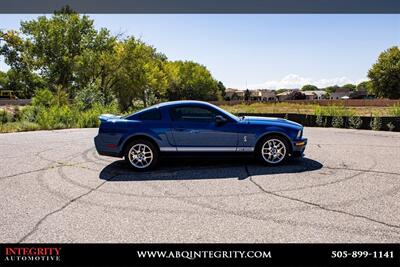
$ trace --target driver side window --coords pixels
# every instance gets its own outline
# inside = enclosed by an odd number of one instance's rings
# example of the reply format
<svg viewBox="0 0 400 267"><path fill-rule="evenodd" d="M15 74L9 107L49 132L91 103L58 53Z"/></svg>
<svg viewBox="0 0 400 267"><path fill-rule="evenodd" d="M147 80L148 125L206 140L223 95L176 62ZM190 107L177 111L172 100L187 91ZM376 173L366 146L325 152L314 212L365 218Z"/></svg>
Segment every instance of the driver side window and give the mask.
<svg viewBox="0 0 400 267"><path fill-rule="evenodd" d="M171 119L174 121L179 121L200 122L214 122L215 120L216 113L213 111L206 108L193 106L185 106L181 107L171 108Z"/></svg>

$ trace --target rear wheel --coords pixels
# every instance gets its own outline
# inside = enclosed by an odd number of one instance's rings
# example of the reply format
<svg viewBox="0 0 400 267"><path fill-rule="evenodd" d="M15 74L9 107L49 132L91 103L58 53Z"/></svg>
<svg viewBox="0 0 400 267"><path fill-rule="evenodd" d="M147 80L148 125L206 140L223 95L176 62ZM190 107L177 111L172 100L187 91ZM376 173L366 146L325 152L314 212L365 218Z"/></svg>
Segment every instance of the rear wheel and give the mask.
<svg viewBox="0 0 400 267"><path fill-rule="evenodd" d="M285 138L278 135L271 135L264 138L260 143L256 152L258 157L264 164L271 165L278 165L286 161L289 155L289 145Z"/></svg>
<svg viewBox="0 0 400 267"><path fill-rule="evenodd" d="M129 144L126 148L125 153L125 161L129 164L131 168L137 171L147 171L153 169L156 164L158 160L158 151L156 147L150 142L146 140L135 140Z"/></svg>

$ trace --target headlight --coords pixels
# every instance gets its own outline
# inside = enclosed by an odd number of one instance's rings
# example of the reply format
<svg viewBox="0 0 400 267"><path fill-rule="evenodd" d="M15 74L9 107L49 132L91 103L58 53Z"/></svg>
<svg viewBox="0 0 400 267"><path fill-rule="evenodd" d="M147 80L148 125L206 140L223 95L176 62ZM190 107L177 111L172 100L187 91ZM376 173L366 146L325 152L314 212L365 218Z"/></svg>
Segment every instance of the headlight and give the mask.
<svg viewBox="0 0 400 267"><path fill-rule="evenodd" d="M297 135L297 139L300 139L302 136L302 130L299 130Z"/></svg>

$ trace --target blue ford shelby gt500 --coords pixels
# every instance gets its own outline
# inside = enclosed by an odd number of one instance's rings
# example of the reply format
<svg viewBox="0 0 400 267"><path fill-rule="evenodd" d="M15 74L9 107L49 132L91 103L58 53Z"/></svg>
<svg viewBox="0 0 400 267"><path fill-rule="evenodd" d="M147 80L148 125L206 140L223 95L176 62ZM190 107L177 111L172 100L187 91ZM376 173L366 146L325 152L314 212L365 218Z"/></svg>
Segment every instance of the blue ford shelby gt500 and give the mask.
<svg viewBox="0 0 400 267"><path fill-rule="evenodd" d="M252 153L264 163L270 165L277 165L292 157L302 157L307 141L303 136L303 127L299 124L285 119L260 117L237 117L207 102L195 101L173 101L159 104L142 110L136 113L124 117L106 114L99 117L101 121L98 134L95 138L95 144L98 154L117 157L123 157L134 170L144 171L153 168L161 155L172 153L185 154L189 152L203 153L208 152L225 154L232 151L236 154Z"/></svg>

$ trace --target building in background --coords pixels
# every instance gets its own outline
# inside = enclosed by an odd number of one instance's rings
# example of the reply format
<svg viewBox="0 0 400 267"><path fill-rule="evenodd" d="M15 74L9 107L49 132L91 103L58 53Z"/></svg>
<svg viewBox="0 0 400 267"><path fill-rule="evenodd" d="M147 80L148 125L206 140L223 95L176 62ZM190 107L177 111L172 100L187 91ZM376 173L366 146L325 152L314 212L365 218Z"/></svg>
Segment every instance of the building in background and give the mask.
<svg viewBox="0 0 400 267"><path fill-rule="evenodd" d="M350 98L350 94L353 92L347 88L337 88L335 92L331 93L329 98L332 99L343 99L341 98L346 97Z"/></svg>
<svg viewBox="0 0 400 267"><path fill-rule="evenodd" d="M243 90L232 88L228 88L225 90L225 94L224 99L227 101L240 100L244 100L244 97L245 91Z"/></svg>
<svg viewBox="0 0 400 267"><path fill-rule="evenodd" d="M255 90L250 90L250 100L253 101L258 101L265 102L270 101L274 102L277 101L276 93L274 90L266 89L253 89Z"/></svg>
<svg viewBox="0 0 400 267"><path fill-rule="evenodd" d="M323 90L319 90L317 91L302 91L306 96L306 100L317 100L326 99L327 95L327 93Z"/></svg>

